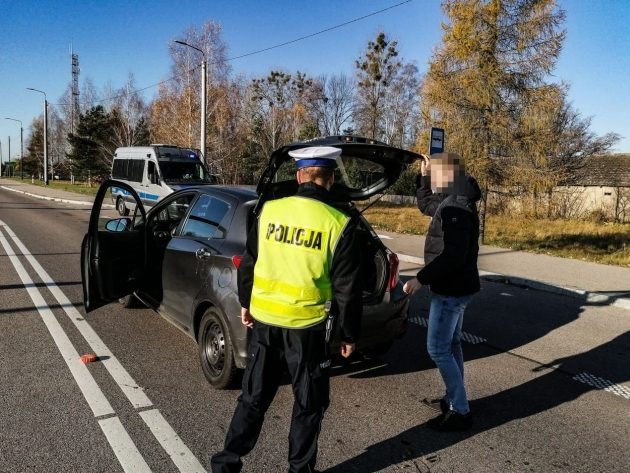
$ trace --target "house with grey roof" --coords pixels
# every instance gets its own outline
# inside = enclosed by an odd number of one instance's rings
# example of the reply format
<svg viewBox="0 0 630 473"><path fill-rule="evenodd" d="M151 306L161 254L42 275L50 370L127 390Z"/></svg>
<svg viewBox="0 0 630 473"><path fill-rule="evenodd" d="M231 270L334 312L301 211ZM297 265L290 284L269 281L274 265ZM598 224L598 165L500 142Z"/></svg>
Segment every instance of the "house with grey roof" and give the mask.
<svg viewBox="0 0 630 473"><path fill-rule="evenodd" d="M630 222L630 154L610 154L587 158L584 163L564 184L554 188L555 200L571 208L567 208L569 214L573 214L573 216L600 213L610 219L622 222Z"/></svg>

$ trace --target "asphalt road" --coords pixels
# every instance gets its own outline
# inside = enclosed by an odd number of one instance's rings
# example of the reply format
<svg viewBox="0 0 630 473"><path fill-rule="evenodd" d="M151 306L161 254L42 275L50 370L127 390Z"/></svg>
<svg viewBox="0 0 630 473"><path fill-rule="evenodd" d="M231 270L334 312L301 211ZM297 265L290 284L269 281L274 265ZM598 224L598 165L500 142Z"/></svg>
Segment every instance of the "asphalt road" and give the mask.
<svg viewBox="0 0 630 473"><path fill-rule="evenodd" d="M487 282L467 312L464 326L468 341L465 346L467 384L475 422L474 430L459 434L437 434L424 425L436 413L419 402L424 398L441 395L440 378L425 351L428 294L424 290L413 300L410 329L384 358L333 368L332 403L322 428L318 468L331 472L599 472L630 472L630 312L605 306L584 305L574 299ZM85 316L82 305L79 259L80 243L88 223L89 207L44 202L0 189L0 472L118 472L122 471L187 472L208 468L211 455L220 449L239 391L217 391L210 388L200 370L195 343L149 309L123 309L115 303ZM290 386L284 385L272 406L257 447L245 461L246 472L286 472L287 439L292 401ZM94 351L102 360L83 366L78 356Z"/></svg>

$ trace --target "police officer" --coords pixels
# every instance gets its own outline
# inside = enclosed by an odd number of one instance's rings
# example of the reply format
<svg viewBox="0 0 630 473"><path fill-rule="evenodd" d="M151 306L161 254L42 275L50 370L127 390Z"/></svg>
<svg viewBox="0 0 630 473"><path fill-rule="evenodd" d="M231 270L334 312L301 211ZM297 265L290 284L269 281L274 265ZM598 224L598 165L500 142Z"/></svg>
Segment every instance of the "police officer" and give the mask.
<svg viewBox="0 0 630 473"><path fill-rule="evenodd" d="M334 170L341 150L333 147L309 147L288 152L296 160L298 189L296 195L266 202L259 217L258 226L253 225L248 236L245 253L238 271L239 298L242 306L241 322L252 329L247 367L244 374L242 389L225 442L224 450L212 457L212 472L240 472L242 465L241 458L249 453L255 445L262 427L265 414L274 397L286 367L291 378L294 396L294 403L289 438L289 473L313 472L316 462L318 437L324 413L329 404L329 372L330 362L327 346L331 313L338 319L341 338L341 356L348 357L354 351L362 313L362 290L359 276L360 254L354 237L355 221L342 211L334 207L329 191L334 181Z"/></svg>

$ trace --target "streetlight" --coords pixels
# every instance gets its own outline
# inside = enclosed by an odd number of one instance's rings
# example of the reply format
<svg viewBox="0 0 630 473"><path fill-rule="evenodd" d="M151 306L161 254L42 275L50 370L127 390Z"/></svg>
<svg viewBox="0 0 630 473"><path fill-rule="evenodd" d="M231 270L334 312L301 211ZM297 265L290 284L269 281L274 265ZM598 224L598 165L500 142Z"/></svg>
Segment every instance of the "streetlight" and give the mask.
<svg viewBox="0 0 630 473"><path fill-rule="evenodd" d="M6 117L5 119L17 122L21 123L20 124L20 139L21 143L20 162L20 174L22 181L23 179L23 124L21 120Z"/></svg>
<svg viewBox="0 0 630 473"><path fill-rule="evenodd" d="M27 88L27 90L38 92L43 94L45 99L44 102L44 181L45 185L49 185L48 176L48 157L47 134L47 109L48 105L46 93L40 90L32 88Z"/></svg>
<svg viewBox="0 0 630 473"><path fill-rule="evenodd" d="M201 72L201 121L200 149L205 163L206 159L205 155L206 151L206 98L207 93L206 88L206 71L207 63L204 51L199 48L182 41L174 40L175 43L182 45L187 46L200 52L203 58Z"/></svg>

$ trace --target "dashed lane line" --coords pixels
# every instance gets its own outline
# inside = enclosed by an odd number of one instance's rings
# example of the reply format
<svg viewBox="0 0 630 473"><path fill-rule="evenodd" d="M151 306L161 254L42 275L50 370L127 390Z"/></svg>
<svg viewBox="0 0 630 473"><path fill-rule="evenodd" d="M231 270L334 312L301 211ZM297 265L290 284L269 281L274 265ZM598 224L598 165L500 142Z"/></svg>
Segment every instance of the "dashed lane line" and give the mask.
<svg viewBox="0 0 630 473"><path fill-rule="evenodd" d="M630 400L630 387L623 385L617 384L611 381L586 372L582 372L573 376L572 379L581 383L586 384L599 390L602 390L624 398ZM472 344L485 343L487 339L462 331L462 340ZM408 318L409 322L428 328L428 319L423 317L416 316ZM558 366L549 367L549 368L558 369ZM528 359L533 362L538 363L536 360ZM511 351L506 352L513 354ZM565 374L571 374L565 372Z"/></svg>
<svg viewBox="0 0 630 473"><path fill-rule="evenodd" d="M603 390L630 400L630 387L617 384L612 381L587 373L583 372L574 376L572 379L588 385L594 387L599 390Z"/></svg>
<svg viewBox="0 0 630 473"><path fill-rule="evenodd" d="M462 332L462 340L463 340L469 343L474 344L482 343L487 341L486 339L466 332ZM423 317L415 316L417 317L409 317L409 322L419 325L423 327L428 328L428 319Z"/></svg>

